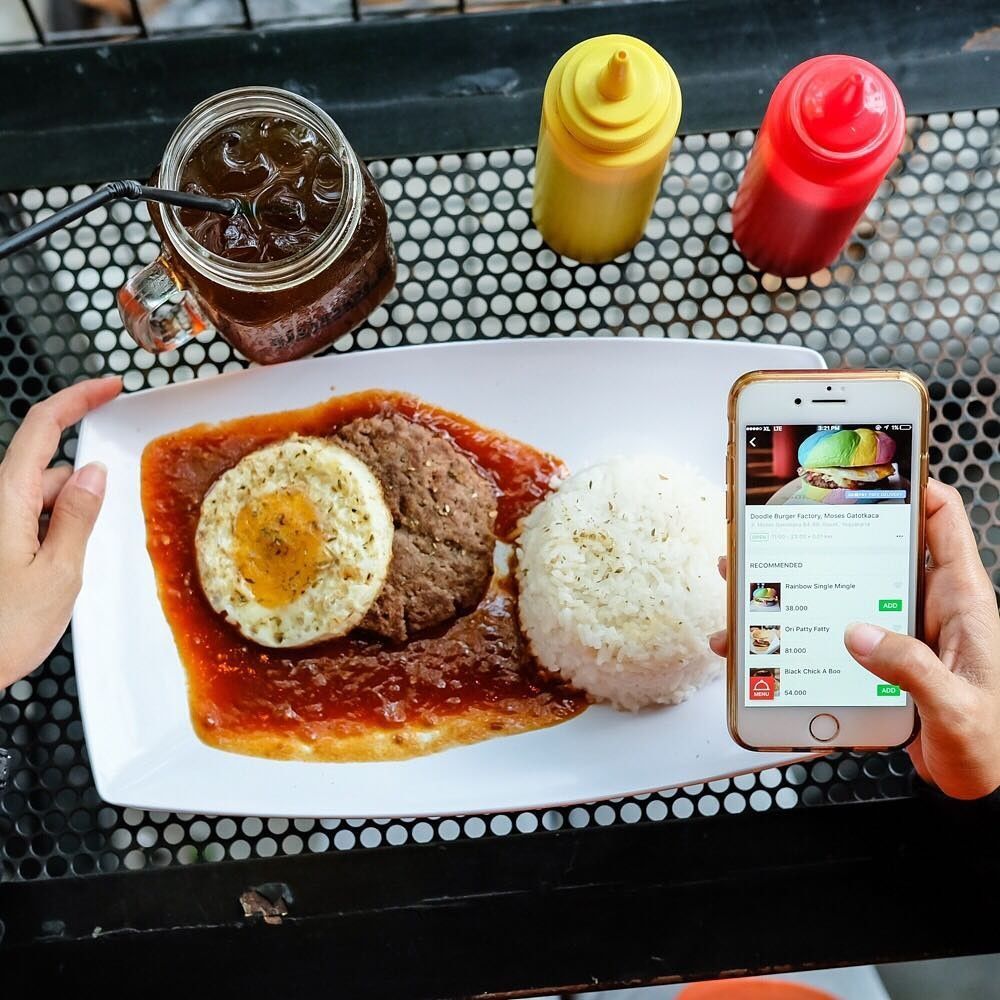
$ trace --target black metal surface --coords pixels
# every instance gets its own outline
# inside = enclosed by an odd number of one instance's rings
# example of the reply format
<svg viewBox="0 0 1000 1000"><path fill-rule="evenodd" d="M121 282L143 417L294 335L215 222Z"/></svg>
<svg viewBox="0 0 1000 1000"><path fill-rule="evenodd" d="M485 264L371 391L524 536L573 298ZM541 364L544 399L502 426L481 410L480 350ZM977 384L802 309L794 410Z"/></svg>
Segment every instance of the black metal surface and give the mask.
<svg viewBox="0 0 1000 1000"><path fill-rule="evenodd" d="M855 5L762 5L752 26L719 4L682 2L579 12L477 17L475 31L447 19L370 34L367 26L244 34L153 50L154 41L40 54L23 86L38 102L0 108L0 189L31 188L0 196L0 234L27 223L90 191L50 183L144 171L181 114L210 91L243 81L287 84L332 108L364 150L507 146L534 140L541 82L561 48L594 31L630 30L662 45L681 74L689 135L677 143L647 235L632 254L600 269L577 266L548 252L530 224L531 150L382 160L371 165L387 199L401 262L395 297L334 349L368 350L433 339L558 334L737 338L815 346L831 365L900 365L929 380L934 408L933 471L962 490L991 578L1000 587L1000 309L998 223L1000 192L996 62L959 52L967 33L982 27L985 6ZM113 967L119 989L177 980L287 989L320 983L350 997L497 994L998 950L996 924L963 904L968 892L998 885L996 808L908 798L911 773L906 755L847 755L664 793L556 810L432 820L236 820L120 809L101 802L89 776L68 636L45 666L0 694L0 743L13 749L13 774L0 799L0 951L5 987L50 976L104 979ZM747 269L732 245L728 207L753 134L696 133L699 122L744 126L756 121L773 81L793 62L825 47L874 57L898 77L912 110L980 104L981 112L910 118L907 148L840 261L807 281L782 282ZM145 209L118 204L0 266L0 453L31 403L84 374L121 371L130 390L243 366L226 343L205 339L159 360L139 350L122 331L112 295L125 277L157 254ZM291 913L280 927L246 921L238 898L245 888L287 883ZM69 86L49 128L39 112L57 86ZM75 440L69 435L60 456L72 459Z"/></svg>
<svg viewBox="0 0 1000 1000"><path fill-rule="evenodd" d="M534 144L542 89L550 67L562 52L581 38L612 31L637 34L664 52L680 78L684 97L683 132L698 132L756 126L775 82L797 61L828 50L849 51L878 63L898 82L910 114L991 106L998 101L997 51L976 47L973 39L996 24L995 2L979 0L962 4L892 0L877 3L818 0L807 6L778 0L735 4L727 0L684 0L680 2L550 8L519 12L219 33L169 40L150 39L109 45L12 52L0 57L4 80L17 80L17 94L32 96L0 104L0 190L126 176L149 176L175 124L196 104L219 89L250 84L276 85L302 93L331 112L363 157L378 157Z"/></svg>
<svg viewBox="0 0 1000 1000"><path fill-rule="evenodd" d="M141 812L101 803L89 777L68 638L44 667L0 696L0 742L15 750L13 781L0 799L0 918L8 928L0 957L12 982L32 966L79 979L114 964L124 978L155 967L166 982L183 953L185 974L272 985L336 980L349 996L447 996L534 990L995 950L994 925L957 908L970 885L997 885L990 845L1000 825L993 809L908 799L911 774L907 755L846 755L653 795L515 814L408 820L235 819ZM731 247L729 204L753 134L693 135L677 143L647 235L631 255L598 269L575 265L547 251L528 221L532 151L376 161L371 168L386 197L401 263L394 298L334 349L370 350L421 340L554 333L736 338L814 346L833 364L902 365L928 379L933 402L932 469L963 492L991 577L1000 586L1000 460L995 447L1000 434L1000 251L992 241L1000 211L997 111L909 119L905 152L837 265L806 280L783 282L750 271ZM156 361L124 336L111 294L125 276L158 251L143 207L116 204L0 267L0 290L7 312L0 335L0 450L31 402L84 373L122 371L130 390L242 366L224 342L206 339ZM263 883L287 883L293 897L285 926L245 926L239 894ZM84 192L55 188L8 196L3 214L27 221ZM120 876L73 878L113 870Z"/></svg>
<svg viewBox="0 0 1000 1000"><path fill-rule="evenodd" d="M1000 813L994 803L956 803L928 798L663 825L644 824L471 843L411 847L326 858L307 857L0 887L0 917L7 929L2 951L5 987L106 981L112 969L116 990L148 990L152 975L159 989L203 982L228 995L243 989L287 995L320 987L353 1000L528 994L971 953L1000 951L1000 924L970 900L990 895L1000 881L996 834ZM289 915L277 926L243 914L240 897L250 887L288 899Z"/></svg>
<svg viewBox="0 0 1000 1000"><path fill-rule="evenodd" d="M1000 466L995 443L1000 434L1000 250L990 242L998 223L1000 113L989 111L908 120L905 151L843 256L832 269L798 281L781 282L749 270L731 244L729 206L753 133L693 135L677 142L646 236L629 256L599 268L576 265L549 252L528 220L533 153L529 149L373 162L370 167L385 196L400 261L397 288L363 327L337 341L336 351L382 349L403 343L546 334L744 339L813 346L834 366L871 364L909 367L928 381L934 404L931 461L934 473L963 491L987 568L1000 586ZM309 853L346 852L432 841L468 841L548 830L732 815L828 802L889 798L906 794L909 766L906 754L846 756L620 801L484 817L406 820L235 819L145 812L103 804L94 788L83 743L68 636L44 667L0 696L0 743L15 750L13 785L0 800L0 858L5 878L22 879ZM209 336L158 358L138 348L123 331L113 296L123 280L159 251L144 205L114 204L0 265L0 292L9 311L0 340L1 450L30 404L84 373L122 372L128 390L210 375L245 364L224 341ZM0 213L24 223L85 192L82 187L24 191ZM63 457L72 458L74 437L66 436Z"/></svg>

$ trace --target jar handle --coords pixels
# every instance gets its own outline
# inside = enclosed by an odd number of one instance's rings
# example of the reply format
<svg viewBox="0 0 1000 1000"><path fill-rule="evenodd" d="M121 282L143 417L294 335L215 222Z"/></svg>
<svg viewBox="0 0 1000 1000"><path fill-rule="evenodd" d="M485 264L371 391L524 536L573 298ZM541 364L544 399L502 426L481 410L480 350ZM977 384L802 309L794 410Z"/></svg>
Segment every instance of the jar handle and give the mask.
<svg viewBox="0 0 1000 1000"><path fill-rule="evenodd" d="M117 294L118 308L126 329L139 346L155 353L176 349L202 333L216 331L197 296L183 285L163 254L127 280Z"/></svg>

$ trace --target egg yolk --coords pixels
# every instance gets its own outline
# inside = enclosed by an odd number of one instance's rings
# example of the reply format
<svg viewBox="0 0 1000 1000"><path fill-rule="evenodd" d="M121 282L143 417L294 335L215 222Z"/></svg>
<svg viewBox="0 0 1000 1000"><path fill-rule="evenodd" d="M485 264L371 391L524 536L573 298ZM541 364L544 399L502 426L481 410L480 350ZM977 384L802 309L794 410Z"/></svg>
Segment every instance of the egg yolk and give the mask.
<svg viewBox="0 0 1000 1000"><path fill-rule="evenodd" d="M304 493L293 490L278 490L252 499L243 506L237 515L234 532L236 567L249 584L255 599L265 608L276 608L289 604L309 588L326 560L326 550L313 503Z"/></svg>

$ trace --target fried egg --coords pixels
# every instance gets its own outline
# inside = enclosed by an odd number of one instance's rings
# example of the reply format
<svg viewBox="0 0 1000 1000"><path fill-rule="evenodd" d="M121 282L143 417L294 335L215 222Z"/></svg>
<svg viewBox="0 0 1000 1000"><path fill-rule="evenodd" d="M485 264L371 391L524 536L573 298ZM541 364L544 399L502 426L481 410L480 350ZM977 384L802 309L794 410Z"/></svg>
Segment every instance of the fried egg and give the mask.
<svg viewBox="0 0 1000 1000"><path fill-rule="evenodd" d="M367 465L327 439L294 436L247 455L218 478L204 497L195 540L201 586L212 607L249 639L267 647L301 647L346 634L358 624L377 599L390 567L394 526L379 483Z"/></svg>

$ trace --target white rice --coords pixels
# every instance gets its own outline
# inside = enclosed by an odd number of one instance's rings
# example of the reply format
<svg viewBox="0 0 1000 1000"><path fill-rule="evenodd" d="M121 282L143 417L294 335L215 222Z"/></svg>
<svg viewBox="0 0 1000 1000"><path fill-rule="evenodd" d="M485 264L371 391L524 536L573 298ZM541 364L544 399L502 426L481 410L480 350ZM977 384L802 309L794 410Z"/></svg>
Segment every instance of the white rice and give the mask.
<svg viewBox="0 0 1000 1000"><path fill-rule="evenodd" d="M626 709L681 702L722 671L722 662L708 650L707 635L725 626L724 585L716 566L724 544L724 494L691 468L660 457L616 457L573 475L523 519L517 554L520 621L535 656L541 664L597 698Z"/></svg>

